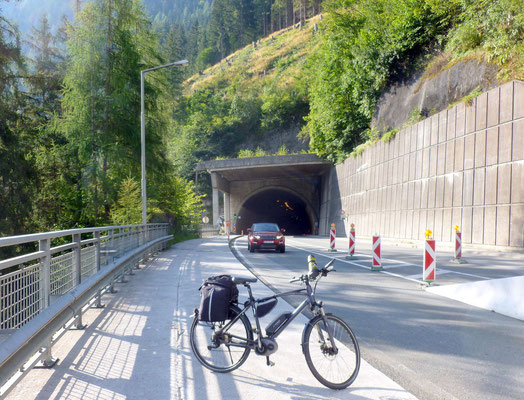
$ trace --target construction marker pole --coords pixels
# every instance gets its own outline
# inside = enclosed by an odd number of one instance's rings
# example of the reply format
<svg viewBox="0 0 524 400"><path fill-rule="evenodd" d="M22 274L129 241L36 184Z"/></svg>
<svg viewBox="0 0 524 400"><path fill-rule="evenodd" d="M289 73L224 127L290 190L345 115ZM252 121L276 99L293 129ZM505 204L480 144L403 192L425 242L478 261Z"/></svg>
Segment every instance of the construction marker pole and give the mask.
<svg viewBox="0 0 524 400"><path fill-rule="evenodd" d="M332 252L336 252L335 243L336 234L335 223L331 224L330 237L330 247L328 251Z"/></svg>
<svg viewBox="0 0 524 400"><path fill-rule="evenodd" d="M348 257L347 255L346 259L352 259L354 258L355 246L355 231L354 224L351 224L351 228L349 234L349 242Z"/></svg>
<svg viewBox="0 0 524 400"><path fill-rule="evenodd" d="M436 280L436 264L435 243L435 239L425 239L425 246L423 268L423 279L428 285L432 282Z"/></svg>
<svg viewBox="0 0 524 400"><path fill-rule="evenodd" d="M355 248L355 229L353 228L351 228L349 235L349 254L350 256L354 256Z"/></svg>
<svg viewBox="0 0 524 400"><path fill-rule="evenodd" d="M461 233L460 231L456 231L455 250L455 257L456 259L460 259L462 255L462 246Z"/></svg>
<svg viewBox="0 0 524 400"><path fill-rule="evenodd" d="M451 261L458 263L468 263L463 259L462 258L462 239L461 232L456 225L455 230L456 233L455 238L455 255L453 259Z"/></svg>
<svg viewBox="0 0 524 400"><path fill-rule="evenodd" d="M373 236L372 240L373 240L372 250L373 256L372 262L372 266L371 270L374 271L378 271L384 269L382 268L381 257L381 237L379 236Z"/></svg>

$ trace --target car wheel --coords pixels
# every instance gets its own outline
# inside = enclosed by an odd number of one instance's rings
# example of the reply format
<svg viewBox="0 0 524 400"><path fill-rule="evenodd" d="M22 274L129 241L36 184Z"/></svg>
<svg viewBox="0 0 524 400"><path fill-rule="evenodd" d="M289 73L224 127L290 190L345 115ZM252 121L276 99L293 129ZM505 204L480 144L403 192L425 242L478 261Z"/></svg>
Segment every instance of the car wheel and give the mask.
<svg viewBox="0 0 524 400"><path fill-rule="evenodd" d="M280 253L285 253L285 245L282 245L279 250L280 250Z"/></svg>
<svg viewBox="0 0 524 400"><path fill-rule="evenodd" d="M252 253L256 250L254 248L251 244L249 247L249 251Z"/></svg>

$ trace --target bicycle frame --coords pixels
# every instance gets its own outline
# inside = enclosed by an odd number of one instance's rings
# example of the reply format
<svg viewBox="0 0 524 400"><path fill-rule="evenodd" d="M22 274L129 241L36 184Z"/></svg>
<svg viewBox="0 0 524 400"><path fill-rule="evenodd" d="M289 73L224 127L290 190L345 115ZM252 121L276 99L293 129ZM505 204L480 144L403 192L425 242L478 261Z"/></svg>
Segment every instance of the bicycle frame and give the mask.
<svg viewBox="0 0 524 400"><path fill-rule="evenodd" d="M256 340L247 340L247 344L235 343L229 343L230 346L244 348L248 347L252 349L257 345L262 348L262 338L276 339L287 327L308 305L315 316L314 308L318 308L325 322L322 302L317 303L315 299L315 294L308 280L306 280L306 287L304 288L276 294L271 296L259 299L254 298L249 284L244 284L248 291L248 300L244 305L244 309L227 324L216 333L220 334L225 331L237 321L250 309L253 309L253 315L255 319L257 331L257 336ZM300 295L306 297L293 311L289 317L272 335L264 336L260 324L259 318L256 314L255 305L270 299L296 295ZM325 323L330 339L335 351L338 351L333 340L333 333L329 325ZM232 334L231 337L238 339L245 339Z"/></svg>

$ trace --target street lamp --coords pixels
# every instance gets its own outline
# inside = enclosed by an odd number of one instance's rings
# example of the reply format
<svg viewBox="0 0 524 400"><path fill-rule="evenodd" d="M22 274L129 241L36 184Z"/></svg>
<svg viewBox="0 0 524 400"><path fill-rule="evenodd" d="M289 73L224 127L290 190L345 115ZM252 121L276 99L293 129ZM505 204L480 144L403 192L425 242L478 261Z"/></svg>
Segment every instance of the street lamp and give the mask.
<svg viewBox="0 0 524 400"><path fill-rule="evenodd" d="M182 60L176 62L147 69L140 71L141 77L141 182L142 204L142 224L147 224L147 206L146 183L146 173L145 130L145 113L144 90L144 84L146 73L156 70L173 66L183 66L188 64L188 60Z"/></svg>

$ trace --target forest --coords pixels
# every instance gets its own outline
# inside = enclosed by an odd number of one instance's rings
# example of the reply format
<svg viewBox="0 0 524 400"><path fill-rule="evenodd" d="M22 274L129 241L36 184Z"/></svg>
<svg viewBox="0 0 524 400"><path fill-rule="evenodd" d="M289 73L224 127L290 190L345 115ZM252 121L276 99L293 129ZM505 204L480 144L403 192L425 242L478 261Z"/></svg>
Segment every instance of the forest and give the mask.
<svg viewBox="0 0 524 400"><path fill-rule="evenodd" d="M72 22L67 21L53 33L45 14L33 28L28 41L34 57L30 59L22 54L20 36L15 25L4 17L0 17L0 94L0 235L5 235L122 223L140 223L140 69L162 64L172 55L162 48L140 1L118 0L101 0L83 3ZM169 222L177 226L187 226L199 220L202 207L201 195L196 194L192 184L177 175L167 155L166 144L170 112L180 93L172 89L179 76L162 71L154 74L146 82L147 142L148 216L151 221Z"/></svg>
<svg viewBox="0 0 524 400"><path fill-rule="evenodd" d="M79 227L140 222L140 70L182 59L189 59L189 67L164 69L149 74L146 81L148 215L151 221L166 221L179 228L198 224L203 208L203 198L209 189L203 179L196 188L193 181L195 166L201 161L215 158L265 154L264 144L270 132L296 131L312 152L338 163L347 157L362 143L380 136L370 124L378 99L390 83L407 79L417 70L435 74L463 59L474 59L497 66L499 82L524 78L524 14L519 0L188 0L97 0L73 2L74 18L52 23L44 13L24 37L2 10L6 0L0 2L0 236ZM254 142L262 144L258 149L249 146Z"/></svg>

